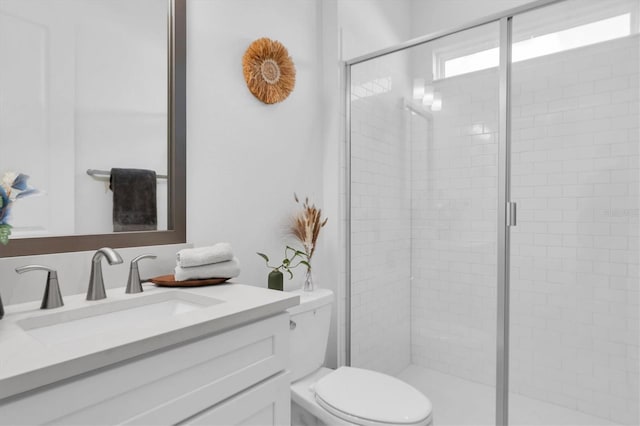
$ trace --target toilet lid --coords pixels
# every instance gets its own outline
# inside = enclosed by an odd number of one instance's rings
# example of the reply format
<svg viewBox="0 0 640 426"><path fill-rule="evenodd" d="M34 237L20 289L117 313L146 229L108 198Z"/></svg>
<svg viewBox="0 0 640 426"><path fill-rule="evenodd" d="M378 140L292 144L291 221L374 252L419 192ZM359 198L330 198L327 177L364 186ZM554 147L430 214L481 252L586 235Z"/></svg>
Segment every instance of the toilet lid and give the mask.
<svg viewBox="0 0 640 426"><path fill-rule="evenodd" d="M404 425L421 424L430 416L432 409L431 403L421 392L404 382L391 376L373 371L351 367L342 367L319 380L315 385L315 392L317 401L335 415L345 420L362 424L397 424ZM363 419L362 423L356 420Z"/></svg>

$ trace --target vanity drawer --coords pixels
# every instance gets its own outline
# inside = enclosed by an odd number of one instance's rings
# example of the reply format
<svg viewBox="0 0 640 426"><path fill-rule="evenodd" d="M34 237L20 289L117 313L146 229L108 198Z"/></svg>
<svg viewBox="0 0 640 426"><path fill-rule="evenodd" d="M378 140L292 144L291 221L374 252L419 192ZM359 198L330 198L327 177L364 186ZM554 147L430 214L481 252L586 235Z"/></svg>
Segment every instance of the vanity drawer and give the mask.
<svg viewBox="0 0 640 426"><path fill-rule="evenodd" d="M133 422L147 413L162 412L161 424L174 424L206 409L286 369L288 361L289 341L288 314L284 313L209 337L131 360L31 392L0 402L0 424L119 424Z"/></svg>
<svg viewBox="0 0 640 426"><path fill-rule="evenodd" d="M251 388L187 420L180 424L185 426L224 425L258 425L262 426L275 425L290 425L290 372L283 372L274 377ZM143 419L143 424L158 424L153 420L160 420L155 418L149 418L150 422Z"/></svg>

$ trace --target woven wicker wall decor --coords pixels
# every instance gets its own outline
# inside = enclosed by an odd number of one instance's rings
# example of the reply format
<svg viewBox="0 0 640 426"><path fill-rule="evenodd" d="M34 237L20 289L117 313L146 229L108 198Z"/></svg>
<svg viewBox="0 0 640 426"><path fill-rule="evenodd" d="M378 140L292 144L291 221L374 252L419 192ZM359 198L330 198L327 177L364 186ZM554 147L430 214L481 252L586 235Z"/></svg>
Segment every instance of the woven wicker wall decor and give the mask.
<svg viewBox="0 0 640 426"><path fill-rule="evenodd" d="M251 93L262 102L269 104L280 102L287 98L294 88L296 71L295 66L284 45L278 41L267 38L260 38L251 43L244 54L242 62L245 81Z"/></svg>

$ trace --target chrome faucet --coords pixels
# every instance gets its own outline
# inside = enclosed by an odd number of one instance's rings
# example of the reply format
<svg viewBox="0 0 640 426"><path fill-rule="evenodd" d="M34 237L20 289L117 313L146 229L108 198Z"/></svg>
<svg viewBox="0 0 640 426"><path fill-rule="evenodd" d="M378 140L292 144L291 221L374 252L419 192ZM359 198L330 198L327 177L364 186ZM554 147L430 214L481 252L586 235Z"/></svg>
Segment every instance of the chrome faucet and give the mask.
<svg viewBox="0 0 640 426"><path fill-rule="evenodd" d="M98 300L106 298L101 262L102 258L105 257L110 265L119 264L124 263L121 257L113 248L104 247L97 250L92 259L90 278L86 300Z"/></svg>
<svg viewBox="0 0 640 426"><path fill-rule="evenodd" d="M139 272L138 262L143 259L149 258L150 259L156 259L157 256L150 254L144 254L136 257L131 261L129 275L126 290L125 292L128 294L139 293L144 291L141 285L142 280L141 280Z"/></svg>
<svg viewBox="0 0 640 426"><path fill-rule="evenodd" d="M27 265L15 269L16 272L20 274L31 271L40 270L48 271L45 290L41 304L41 309L51 309L60 307L64 305L59 286L57 274L57 271L49 267L38 265Z"/></svg>

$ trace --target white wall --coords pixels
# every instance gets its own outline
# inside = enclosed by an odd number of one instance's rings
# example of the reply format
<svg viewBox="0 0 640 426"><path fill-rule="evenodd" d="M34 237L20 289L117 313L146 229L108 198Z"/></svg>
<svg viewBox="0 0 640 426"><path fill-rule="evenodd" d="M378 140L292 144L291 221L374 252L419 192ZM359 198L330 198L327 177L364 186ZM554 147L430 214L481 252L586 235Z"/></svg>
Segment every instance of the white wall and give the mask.
<svg viewBox="0 0 640 426"><path fill-rule="evenodd" d="M403 42L411 37L410 30L411 0L338 0L338 17L340 25L341 41L341 58L347 60Z"/></svg>
<svg viewBox="0 0 640 426"><path fill-rule="evenodd" d="M344 219L343 214L345 202L343 181L345 168L343 159L345 152L343 148L344 122L342 95L344 91L341 80L343 68L339 64L340 41L337 14L338 0L319 0L320 10L318 17L322 28L321 48L322 54L322 90L318 97L321 107L319 119L323 124L322 132L323 144L323 205L325 214L332 219L332 225L323 229L323 243L319 250L319 254L322 258L323 277L324 285L335 290L335 299L326 358L327 365L334 367L341 364L340 355L343 351L345 330L341 311L344 307L345 257Z"/></svg>
<svg viewBox="0 0 640 426"><path fill-rule="evenodd" d="M342 261L339 189L341 124L340 117L340 70L338 63L337 2L313 0L280 0L267 2L252 0L190 0L188 4L188 240L198 246L229 240L240 259L243 271L237 281L258 286L266 286L267 269L255 251L267 253L272 259L281 260L285 244L297 244L287 234L288 220L299 207L293 200L294 191L299 197L309 196L329 220L319 236L319 246L313 260L315 285L333 290L339 297L340 267ZM288 98L279 104L267 105L259 101L248 91L241 72L242 56L251 42L260 37L267 37L283 42L296 66L296 87ZM337 363L337 308L335 304L326 363L334 367ZM299 268L293 281L285 280L285 289L299 288L305 272Z"/></svg>
<svg viewBox="0 0 640 426"><path fill-rule="evenodd" d="M528 3L532 3L534 0L410 0L412 9L411 17L411 37L413 38L429 34L462 26L472 21L497 13Z"/></svg>
<svg viewBox="0 0 640 426"><path fill-rule="evenodd" d="M333 9L323 10L320 0L241 1L235 0L191 0L188 4L188 222L188 240L198 246L229 240L240 259L243 271L237 281L265 287L268 270L255 251L267 253L273 260L281 260L285 244L296 244L287 234L288 220L299 207L293 200L294 191L299 197L309 196L329 220L319 236L319 246L313 260L315 285L338 291L340 249L337 175L339 168L337 142L324 142L335 137L339 127L335 113L338 99L335 93L339 84L336 33L323 36L321 27L325 14L330 25L334 21ZM296 87L284 102L273 105L263 104L249 92L242 75L242 55L251 42L260 37L267 37L283 42L296 66ZM327 354L327 365L336 366L337 331L336 326L337 309L334 304L333 321ZM293 281L285 280L285 289L300 288L304 275L304 268L299 268ZM323 61L325 48L334 60Z"/></svg>
<svg viewBox="0 0 640 426"><path fill-rule="evenodd" d="M321 107L318 98L322 80L317 5L315 0L294 1L284 0L266 2L246 0L191 0L188 4L188 105L188 194L188 240L197 246L222 241L230 242L242 264L240 281L265 287L268 270L255 251L267 253L271 258L281 260L285 245L293 241L286 235L288 220L298 207L292 198L295 191L300 197L309 196L317 206L323 207L323 125L318 119ZM249 44L259 37L268 37L282 42L288 49L297 69L295 89L284 102L268 106L255 98L247 89L242 73L242 57ZM316 280L322 286L323 274L320 259L314 259ZM302 282L303 272L300 268L295 283L285 282L286 288ZM336 227L336 218L330 218L327 227ZM323 232L318 243L323 244Z"/></svg>

